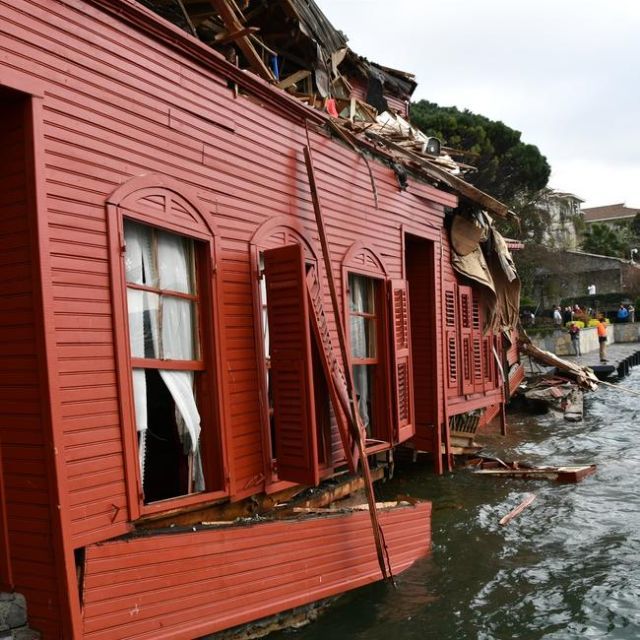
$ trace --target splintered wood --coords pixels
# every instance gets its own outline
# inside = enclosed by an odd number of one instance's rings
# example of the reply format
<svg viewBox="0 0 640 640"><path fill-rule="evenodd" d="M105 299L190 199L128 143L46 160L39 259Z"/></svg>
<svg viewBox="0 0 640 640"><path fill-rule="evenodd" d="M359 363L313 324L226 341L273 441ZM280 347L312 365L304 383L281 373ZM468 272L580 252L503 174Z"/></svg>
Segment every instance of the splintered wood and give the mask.
<svg viewBox="0 0 640 640"><path fill-rule="evenodd" d="M525 499L515 508L510 512L503 517L498 523L502 526L506 525L517 516L536 499L536 494L531 493L526 495Z"/></svg>

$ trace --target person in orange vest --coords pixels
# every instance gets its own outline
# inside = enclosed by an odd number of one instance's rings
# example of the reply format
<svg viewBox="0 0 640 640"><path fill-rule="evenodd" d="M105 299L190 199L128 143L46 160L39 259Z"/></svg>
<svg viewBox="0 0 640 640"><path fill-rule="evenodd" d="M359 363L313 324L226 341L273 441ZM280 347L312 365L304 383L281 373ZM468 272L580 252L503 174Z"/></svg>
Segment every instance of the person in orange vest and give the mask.
<svg viewBox="0 0 640 640"><path fill-rule="evenodd" d="M607 326L604 321L605 319L603 314L599 314L598 318L599 322L597 326L597 331L599 343L599 347L600 363L607 363L606 353L607 333Z"/></svg>

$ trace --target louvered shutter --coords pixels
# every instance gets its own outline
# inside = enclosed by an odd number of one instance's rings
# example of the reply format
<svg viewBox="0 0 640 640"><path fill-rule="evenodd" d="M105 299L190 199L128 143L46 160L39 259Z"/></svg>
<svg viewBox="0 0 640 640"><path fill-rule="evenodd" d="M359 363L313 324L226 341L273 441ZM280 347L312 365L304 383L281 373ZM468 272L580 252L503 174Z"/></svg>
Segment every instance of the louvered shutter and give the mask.
<svg viewBox="0 0 640 640"><path fill-rule="evenodd" d="M496 385L495 366L495 357L493 353L493 348L494 340L492 335L488 335L483 338L483 373L487 388L493 389Z"/></svg>
<svg viewBox="0 0 640 640"><path fill-rule="evenodd" d="M357 469L358 453L356 442L350 435L345 411L349 411L349 395L343 368L337 356L331 337L323 302L324 296L324 289L318 276L317 269L313 267L308 270L306 277L307 288L311 314L311 322L324 372L340 435L350 470L355 473Z"/></svg>
<svg viewBox="0 0 640 640"><path fill-rule="evenodd" d="M474 391L477 393L484 391L486 381L483 368L483 346L482 323L481 311L479 298L476 291L472 290L472 367Z"/></svg>
<svg viewBox="0 0 640 640"><path fill-rule="evenodd" d="M313 386L311 344L305 274L304 254L301 245L295 244L264 251L264 270L267 293L267 306L270 336L271 378L274 413L275 436L277 444L277 472L280 479L304 484L315 485L319 483L319 476Z"/></svg>
<svg viewBox="0 0 640 640"><path fill-rule="evenodd" d="M395 429L394 435L398 444L412 437L415 431L412 364L411 359L411 345L409 316L408 283L403 280L391 280L390 287L391 326L393 367L394 407Z"/></svg>
<svg viewBox="0 0 640 640"><path fill-rule="evenodd" d="M449 285L444 291L444 307L445 341L447 376L447 386L449 395L457 395L460 382L460 372L458 352L457 319L456 285Z"/></svg>
<svg viewBox="0 0 640 640"><path fill-rule="evenodd" d="M471 288L467 286L459 286L459 313L461 368L462 378L462 392L464 395L473 393L473 354L472 335L473 331L472 326L472 303Z"/></svg>

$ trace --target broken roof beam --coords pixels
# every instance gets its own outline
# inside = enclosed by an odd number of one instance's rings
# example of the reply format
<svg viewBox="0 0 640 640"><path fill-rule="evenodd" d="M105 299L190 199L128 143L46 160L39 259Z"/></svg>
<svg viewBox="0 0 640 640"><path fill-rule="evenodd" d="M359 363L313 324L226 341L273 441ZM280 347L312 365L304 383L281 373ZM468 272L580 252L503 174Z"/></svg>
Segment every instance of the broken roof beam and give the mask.
<svg viewBox="0 0 640 640"><path fill-rule="evenodd" d="M248 36L259 31L259 28L255 27L246 27L233 32L225 32L218 35L214 40L214 44L219 45L223 45L232 42L236 41L241 38Z"/></svg>
<svg viewBox="0 0 640 640"><path fill-rule="evenodd" d="M311 71L304 69L295 72L290 75L279 82L277 85L280 89L285 89L307 78L311 75Z"/></svg>
<svg viewBox="0 0 640 640"><path fill-rule="evenodd" d="M228 0L209 0L212 6L215 8L223 22L229 34L239 34L235 41L249 63L259 76L270 82L275 82L276 78L271 70L264 62L262 58L255 48L249 37L249 34L245 35L240 34L244 29L244 26L231 5Z"/></svg>
<svg viewBox="0 0 640 640"><path fill-rule="evenodd" d="M366 131L364 135L392 149L401 153L414 162L429 177L440 181L445 184L464 197L476 203L486 210L501 217L506 218L514 215L509 211L508 207L488 194L478 189L464 180L446 171L415 152L372 131Z"/></svg>

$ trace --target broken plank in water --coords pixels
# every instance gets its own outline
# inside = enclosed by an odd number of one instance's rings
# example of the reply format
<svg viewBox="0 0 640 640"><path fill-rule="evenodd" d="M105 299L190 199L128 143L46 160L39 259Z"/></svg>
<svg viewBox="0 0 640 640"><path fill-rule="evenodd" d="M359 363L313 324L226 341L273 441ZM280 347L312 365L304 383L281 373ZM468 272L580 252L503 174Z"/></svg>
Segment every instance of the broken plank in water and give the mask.
<svg viewBox="0 0 640 640"><path fill-rule="evenodd" d="M577 466L547 467L531 468L523 467L506 469L502 468L494 469L478 469L473 473L485 475L522 478L527 479L543 479L554 480L561 483L575 483L579 482L596 471L596 464L591 465Z"/></svg>
<svg viewBox="0 0 640 640"><path fill-rule="evenodd" d="M498 523L503 526L507 524L514 518L519 515L522 511L534 501L536 497L536 494L530 493L525 498L519 505L502 518Z"/></svg>

